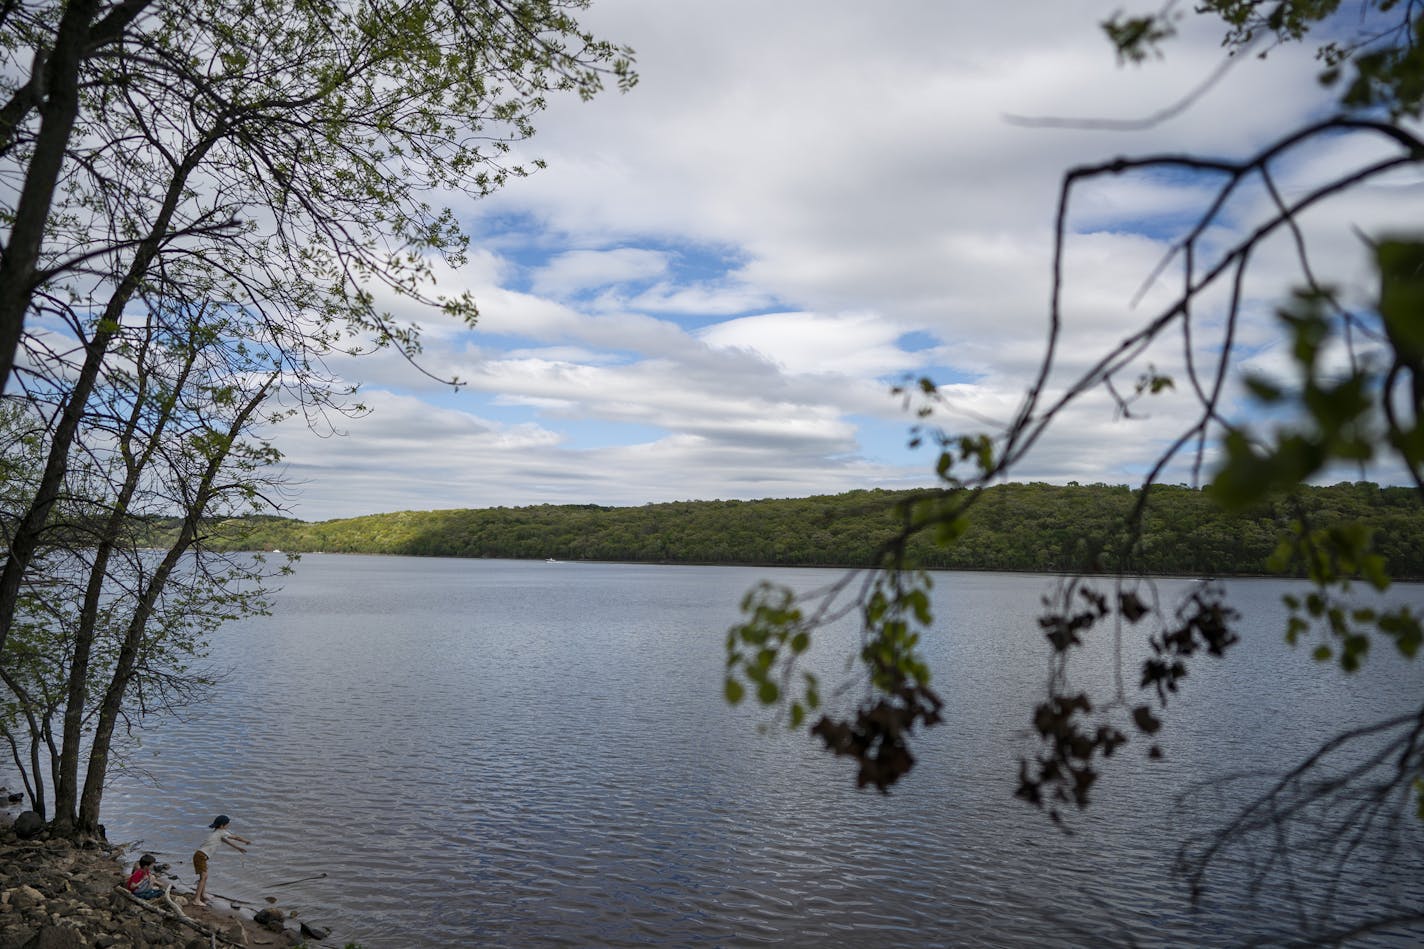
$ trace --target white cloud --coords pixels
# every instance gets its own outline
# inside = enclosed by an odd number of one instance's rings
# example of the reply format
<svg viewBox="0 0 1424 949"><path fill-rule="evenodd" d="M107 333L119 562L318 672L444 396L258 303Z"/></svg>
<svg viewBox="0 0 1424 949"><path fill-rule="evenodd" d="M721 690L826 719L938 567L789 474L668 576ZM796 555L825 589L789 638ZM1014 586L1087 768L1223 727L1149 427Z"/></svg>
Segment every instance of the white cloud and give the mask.
<svg viewBox="0 0 1424 949"><path fill-rule="evenodd" d="M402 508L790 495L928 481L930 460L899 452L909 422L882 379L949 369L950 427L973 428L1012 417L1044 353L1051 290L1054 213L1064 170L1141 154L1246 155L1322 104L1309 50L1278 49L1264 62L1246 56L1183 113L1149 128L1123 131L1021 124L1010 115L1137 119L1177 102L1218 67L1220 28L1191 15L1163 61L1121 69L1096 25L1118 8L1112 3L955 4L920 0L877 6L848 0L671 4L655 0L593 0L588 27L638 50L639 87L587 103L555 98L523 153L547 158L550 168L460 212L476 237L467 266L434 268L441 290L473 292L482 314L474 332L392 300L393 311L424 326L426 368L469 381L468 399L441 400L440 390L394 356L332 363L340 375L366 380L374 413L337 441L283 438L307 485L299 512L308 517ZM1168 303L1182 276L1179 261L1133 299L1203 205L1210 182L1197 175L1160 172L1105 176L1075 191L1063 284L1063 324L1046 398L1052 398ZM1126 481L1193 415L1181 335L1176 327L1114 380L1126 392L1148 363L1179 378L1178 390L1136 406L1143 419L1120 419L1102 392L1065 411L1019 469L1024 478ZM1416 225L1418 178L1377 185L1311 211L1307 225L1328 279L1359 279L1366 257L1352 226ZM1289 240L1263 246L1236 342L1266 361L1270 303L1301 277ZM1345 137L1277 169L1287 194L1379 147ZM1204 373L1222 339L1224 296L1216 293L1198 309L1193 356ZM1209 251L1270 209L1259 187L1206 235Z"/></svg>
<svg viewBox="0 0 1424 949"><path fill-rule="evenodd" d="M826 316L808 313L780 313L736 319L715 324L700 334L701 338L714 347L740 350L758 354L789 373L821 373L876 377L887 373L905 371L915 365L910 355L894 344L899 334L894 325L871 313Z"/></svg>
<svg viewBox="0 0 1424 949"><path fill-rule="evenodd" d="M706 316L732 315L766 307L774 301L767 292L733 281L721 284L698 283L689 285L659 283L634 297L622 301L623 306L635 310L655 313Z"/></svg>
<svg viewBox="0 0 1424 949"><path fill-rule="evenodd" d="M283 436L288 478L301 496L299 512L312 519L383 511L544 503L598 503L620 505L682 499L793 496L879 484L924 483L923 471L841 457L851 446L851 430L832 418L785 413L751 417L733 412L709 412L691 431L618 446L581 449L568 445L563 437L539 424L503 425L459 411L436 408L413 398L379 393L370 398L372 414L344 423L345 436L322 438L297 427Z"/></svg>
<svg viewBox="0 0 1424 949"><path fill-rule="evenodd" d="M545 266L534 271L531 288L538 294L562 298L587 290L635 280L645 280L663 275L668 269L667 254L635 248L618 248L604 251L576 250L557 255Z"/></svg>

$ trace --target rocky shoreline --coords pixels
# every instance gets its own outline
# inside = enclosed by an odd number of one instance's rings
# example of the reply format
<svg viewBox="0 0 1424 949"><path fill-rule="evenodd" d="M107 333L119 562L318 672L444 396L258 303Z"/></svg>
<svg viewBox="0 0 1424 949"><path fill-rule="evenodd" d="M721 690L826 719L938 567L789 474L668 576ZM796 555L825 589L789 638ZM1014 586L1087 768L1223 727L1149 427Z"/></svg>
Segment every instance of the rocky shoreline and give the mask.
<svg viewBox="0 0 1424 949"><path fill-rule="evenodd" d="M287 916L278 906L269 907L252 916L234 906L230 911L210 899L208 907L192 906L189 897L175 891L167 898L141 902L120 886L126 869L122 850L96 838L73 841L26 828L23 838L12 825L0 828L0 949L142 949L173 946L185 949L205 949L217 945L267 947L315 946L327 933L313 927L289 928Z"/></svg>

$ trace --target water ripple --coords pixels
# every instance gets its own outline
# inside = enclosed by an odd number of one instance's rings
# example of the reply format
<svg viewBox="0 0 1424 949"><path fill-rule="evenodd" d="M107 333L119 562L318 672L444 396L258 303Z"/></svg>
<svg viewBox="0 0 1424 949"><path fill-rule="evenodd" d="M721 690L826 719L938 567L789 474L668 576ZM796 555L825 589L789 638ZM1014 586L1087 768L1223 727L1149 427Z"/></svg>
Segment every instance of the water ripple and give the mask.
<svg viewBox="0 0 1424 949"><path fill-rule="evenodd" d="M1203 706L1181 698L1171 757L1157 772L1128 762L1105 779L1079 836L1066 838L1012 799L1014 757L1043 664L1033 616L1042 578L947 575L937 590L936 611L973 634L930 644L937 684L951 701L950 726L924 737L911 780L889 797L854 791L847 769L795 734L756 735L756 710L726 708L719 695L724 633L740 596L764 571L311 556L277 601L274 617L224 627L214 644L215 659L234 674L186 720L145 736L133 759L157 784L121 774L105 801L111 838L143 841L181 871L213 814L232 814L235 831L256 841L248 858L214 860L212 889L256 904L267 895L371 949L423 946L1226 946L1284 931L1276 904L1261 906L1230 880L1193 913L1167 870L1176 840L1205 817L1174 813L1170 794L1209 766L1221 770L1264 753L1286 755L1362 701L1371 710L1420 693L1420 668L1407 669L1366 697L1307 677L1299 698L1282 687L1271 714L1250 704L1255 687L1202 676ZM1346 921L1424 893L1424 838L1385 882L1346 888L1335 907ZM787 570L788 582L819 584L824 574ZM1424 940L1418 931L1374 943L1402 947ZM273 884L324 873L327 877L273 889ZM1223 714L1253 724L1222 730ZM1250 670L1244 672L1277 681L1281 669Z"/></svg>

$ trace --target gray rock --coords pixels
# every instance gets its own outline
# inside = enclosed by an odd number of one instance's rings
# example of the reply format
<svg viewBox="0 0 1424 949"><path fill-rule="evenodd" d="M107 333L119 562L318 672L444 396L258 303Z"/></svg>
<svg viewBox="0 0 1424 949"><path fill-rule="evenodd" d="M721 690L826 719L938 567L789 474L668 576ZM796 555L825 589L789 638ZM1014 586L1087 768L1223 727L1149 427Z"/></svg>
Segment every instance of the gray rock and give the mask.
<svg viewBox="0 0 1424 949"><path fill-rule="evenodd" d="M34 936L36 931L32 928L20 927L11 927L4 930L0 935L0 949L22 949Z"/></svg>
<svg viewBox="0 0 1424 949"><path fill-rule="evenodd" d="M44 829L44 822L38 813L31 811L25 811L15 818L13 827L15 834L22 839L30 839L38 835Z"/></svg>
<svg viewBox="0 0 1424 949"><path fill-rule="evenodd" d="M300 932L303 937L319 941L326 939L329 934L328 930L302 922L300 925Z"/></svg>
<svg viewBox="0 0 1424 949"><path fill-rule="evenodd" d="M45 902L45 897L40 891L26 884L7 892L9 903L18 909L22 910L41 905Z"/></svg>
<svg viewBox="0 0 1424 949"><path fill-rule="evenodd" d="M274 932L282 932L285 928L285 917L280 911L271 909L263 909L254 915L254 922Z"/></svg>
<svg viewBox="0 0 1424 949"><path fill-rule="evenodd" d="M72 928L55 925L48 925L43 927L25 944L24 949L88 949L88 942L78 930Z"/></svg>

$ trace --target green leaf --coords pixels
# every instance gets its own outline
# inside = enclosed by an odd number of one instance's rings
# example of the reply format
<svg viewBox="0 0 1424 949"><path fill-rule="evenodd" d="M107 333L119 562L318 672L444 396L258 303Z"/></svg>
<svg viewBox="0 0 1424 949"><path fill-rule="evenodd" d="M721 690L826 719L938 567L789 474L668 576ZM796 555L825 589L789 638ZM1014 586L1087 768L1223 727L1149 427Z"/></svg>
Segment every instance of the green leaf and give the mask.
<svg viewBox="0 0 1424 949"><path fill-rule="evenodd" d="M1344 635L1340 656L1340 664L1342 669L1349 673L1357 672L1368 650L1370 641L1366 636L1359 634Z"/></svg>
<svg viewBox="0 0 1424 949"><path fill-rule="evenodd" d="M727 702L732 705L736 705L740 703L744 697L745 691L741 683L729 677L724 682L724 695Z"/></svg>
<svg viewBox="0 0 1424 949"><path fill-rule="evenodd" d="M1161 56L1160 43L1176 34L1175 28L1166 14L1152 14L1129 17L1118 11L1111 19L1102 22L1100 26L1114 47L1120 64L1140 64L1150 56Z"/></svg>
<svg viewBox="0 0 1424 949"><path fill-rule="evenodd" d="M820 700L818 686L818 680L816 676L808 671L803 673L805 681L805 701L808 708L815 709L820 706Z"/></svg>
<svg viewBox="0 0 1424 949"><path fill-rule="evenodd" d="M1378 623L1380 631L1393 638L1397 647L1402 654L1411 659L1415 658L1424 642L1424 631L1419 618L1407 606L1381 616Z"/></svg>
<svg viewBox="0 0 1424 949"><path fill-rule="evenodd" d="M1129 623L1136 623L1150 611L1135 592L1128 591L1121 594L1119 598L1119 611Z"/></svg>
<svg viewBox="0 0 1424 949"><path fill-rule="evenodd" d="M1424 243L1414 240L1388 239L1376 243L1376 260L1381 280L1379 311L1386 333L1399 361L1407 365L1424 363L1424 320L1419 317L1424 311Z"/></svg>
<svg viewBox="0 0 1424 949"><path fill-rule="evenodd" d="M968 519L963 517L939 521L936 525L934 538L936 543L942 547L947 547L964 534L968 527Z"/></svg>
<svg viewBox="0 0 1424 949"><path fill-rule="evenodd" d="M1265 404L1273 404L1281 401L1284 397L1284 392L1281 387L1261 376L1252 375L1246 377L1243 381L1249 393L1257 400Z"/></svg>
<svg viewBox="0 0 1424 949"><path fill-rule="evenodd" d="M923 625L929 625L932 619L928 596L923 590L915 590L906 595L906 600L917 622Z"/></svg>

